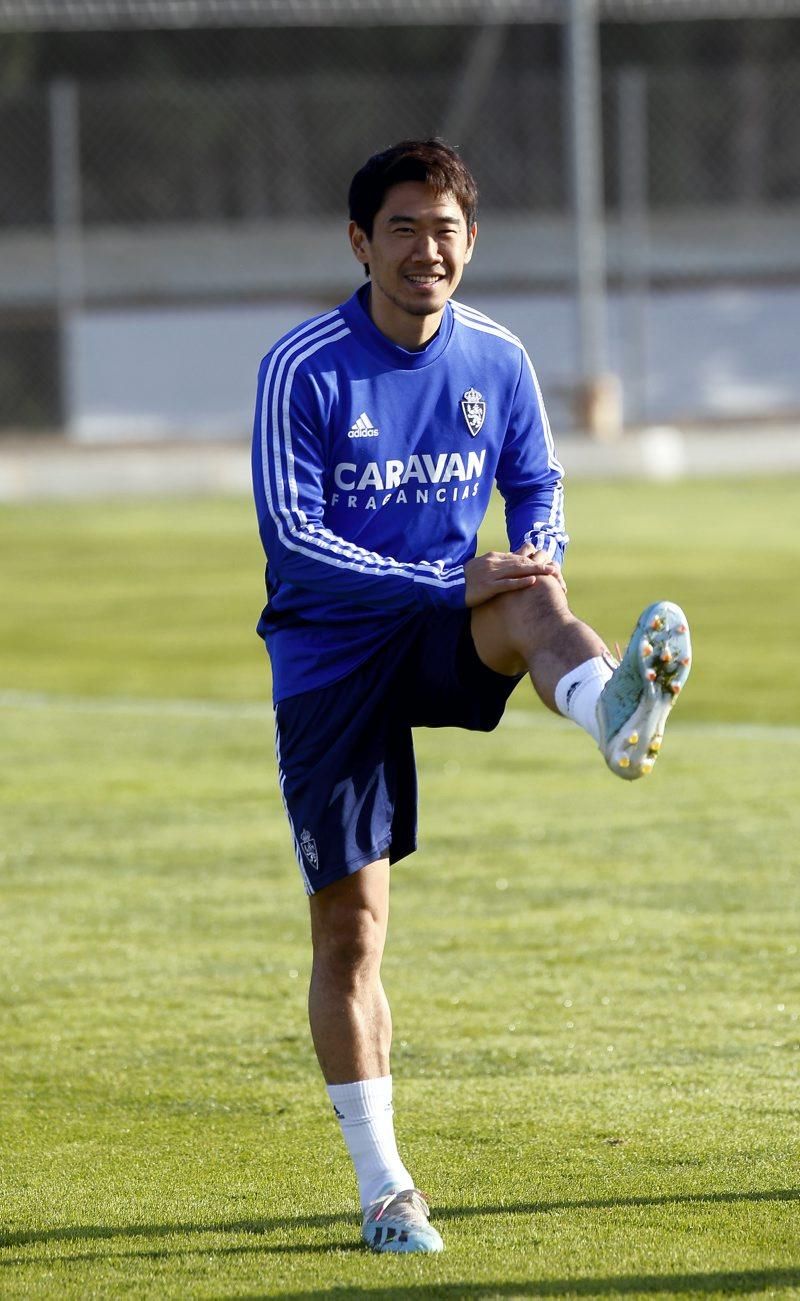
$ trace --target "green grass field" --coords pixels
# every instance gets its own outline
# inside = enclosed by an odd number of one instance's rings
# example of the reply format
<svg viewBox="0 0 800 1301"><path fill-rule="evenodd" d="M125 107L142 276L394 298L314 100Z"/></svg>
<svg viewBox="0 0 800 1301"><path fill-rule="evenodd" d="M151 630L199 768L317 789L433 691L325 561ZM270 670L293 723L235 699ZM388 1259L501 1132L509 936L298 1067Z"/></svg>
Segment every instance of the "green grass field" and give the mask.
<svg viewBox="0 0 800 1301"><path fill-rule="evenodd" d="M265 660L252 630L261 604L261 559L249 503L237 500L15 507L0 511L4 596L0 634L2 1067L0 1071L0 1295L9 1297L388 1298L800 1296L800 977L800 674L800 530L797 479L784 481L570 486L571 602L610 641L624 642L641 605L664 594L681 602L694 624L696 666L652 779L631 786L614 780L580 731L544 712L521 686L504 723L491 737L419 733L422 851L396 869L386 984L394 1005L397 1129L405 1159L431 1197L447 1249L440 1258L372 1257L359 1247L354 1182L314 1061L304 1017L309 958L306 909L276 788ZM484 540L501 540L495 517Z"/></svg>

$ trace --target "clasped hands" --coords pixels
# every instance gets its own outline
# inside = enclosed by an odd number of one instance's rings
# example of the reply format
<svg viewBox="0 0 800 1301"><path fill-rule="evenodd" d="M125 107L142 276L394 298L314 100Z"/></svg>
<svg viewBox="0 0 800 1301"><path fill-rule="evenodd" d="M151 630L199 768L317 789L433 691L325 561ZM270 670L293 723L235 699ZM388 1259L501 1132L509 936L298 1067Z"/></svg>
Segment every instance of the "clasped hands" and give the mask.
<svg viewBox="0 0 800 1301"><path fill-rule="evenodd" d="M473 558L464 565L466 584L465 604L469 609L479 606L500 594L532 587L540 577L554 577L566 594L567 589L558 563L549 559L544 551L538 551L529 543L524 543L515 552L491 551Z"/></svg>

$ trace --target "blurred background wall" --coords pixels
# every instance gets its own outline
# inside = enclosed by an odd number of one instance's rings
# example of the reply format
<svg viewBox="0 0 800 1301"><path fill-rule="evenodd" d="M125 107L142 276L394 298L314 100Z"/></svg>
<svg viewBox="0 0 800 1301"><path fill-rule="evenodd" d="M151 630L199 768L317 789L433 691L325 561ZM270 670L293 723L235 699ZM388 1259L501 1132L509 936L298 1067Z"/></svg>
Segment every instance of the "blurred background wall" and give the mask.
<svg viewBox="0 0 800 1301"><path fill-rule="evenodd" d="M257 362L278 335L302 318L342 300L361 280L346 243L346 194L351 175L369 154L405 136L439 134L458 146L477 175L481 193L480 244L459 295L519 333L535 361L554 424L573 429L584 417L579 400L587 374L585 305L598 328L590 365L619 377L626 425L786 418L800 414L800 0L736 0L360 0L0 0L0 431L64 431L75 440L244 437L250 427Z"/></svg>

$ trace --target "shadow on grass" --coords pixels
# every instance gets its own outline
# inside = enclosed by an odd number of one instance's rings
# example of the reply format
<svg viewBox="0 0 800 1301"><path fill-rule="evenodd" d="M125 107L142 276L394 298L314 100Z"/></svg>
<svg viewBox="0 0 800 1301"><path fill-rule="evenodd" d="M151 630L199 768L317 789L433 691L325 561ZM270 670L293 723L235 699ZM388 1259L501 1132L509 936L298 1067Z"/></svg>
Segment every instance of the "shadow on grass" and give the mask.
<svg viewBox="0 0 800 1301"><path fill-rule="evenodd" d="M540 1215L561 1211L592 1209L604 1210L618 1208L700 1204L719 1204L745 1202L800 1201L800 1189L778 1189L774 1190L707 1193L614 1198L610 1199L573 1199L549 1202L516 1203L505 1206L497 1205L436 1208L435 1219L457 1219L472 1215L519 1214Z"/></svg>
<svg viewBox="0 0 800 1301"><path fill-rule="evenodd" d="M363 1254L364 1247L360 1239L347 1242L332 1241L319 1243L237 1245L224 1247L215 1245L211 1248L199 1243L190 1245L137 1250L111 1250L105 1253L96 1251L72 1252L60 1255L7 1257L0 1262L4 1266L22 1266L34 1264L70 1264L91 1262L97 1264L105 1260L121 1261L126 1260L174 1260L181 1257L201 1256L210 1251L216 1259L231 1256L255 1255L260 1257L272 1255L332 1255L336 1253L352 1253ZM174 1229L175 1234L185 1231L189 1226ZM220 1229L209 1229L208 1232L218 1232Z"/></svg>
<svg viewBox="0 0 800 1301"><path fill-rule="evenodd" d="M47 1229L0 1233L0 1248L28 1246L42 1243L117 1239L154 1238L195 1234L248 1234L261 1235L281 1230L322 1229L339 1224L355 1225L357 1217L355 1212L289 1217L261 1217L213 1223L190 1223L123 1225L86 1225L64 1226ZM511 1203L507 1205L481 1205L438 1207L435 1212L435 1220L457 1220L472 1216L511 1215L541 1215L561 1211L680 1205L800 1201L800 1188L767 1190L630 1197L607 1199L582 1199L547 1202ZM349 1249L349 1244L305 1244L300 1243L259 1249L292 1252Z"/></svg>
<svg viewBox="0 0 800 1301"><path fill-rule="evenodd" d="M30 1245L38 1243L122 1239L155 1238L198 1234L247 1234L260 1235L282 1229L324 1228L339 1224L355 1224L358 1220L354 1212L321 1215L273 1218L265 1217L220 1222L118 1225L85 1225L65 1226L49 1229L0 1233L0 1248Z"/></svg>
<svg viewBox="0 0 800 1301"><path fill-rule="evenodd" d="M324 1295L330 1301L398 1301L423 1297L431 1301L466 1301L497 1297L612 1296L631 1294L644 1295L668 1294L673 1296L705 1294L738 1295L770 1290L777 1287L789 1287L800 1283L800 1270L775 1270L664 1275L641 1275L564 1279L547 1279L527 1282L427 1284L417 1286L364 1288L347 1286L325 1288ZM313 1301L323 1295L320 1290L282 1293L282 1301ZM258 1301L259 1294L249 1294L242 1301Z"/></svg>

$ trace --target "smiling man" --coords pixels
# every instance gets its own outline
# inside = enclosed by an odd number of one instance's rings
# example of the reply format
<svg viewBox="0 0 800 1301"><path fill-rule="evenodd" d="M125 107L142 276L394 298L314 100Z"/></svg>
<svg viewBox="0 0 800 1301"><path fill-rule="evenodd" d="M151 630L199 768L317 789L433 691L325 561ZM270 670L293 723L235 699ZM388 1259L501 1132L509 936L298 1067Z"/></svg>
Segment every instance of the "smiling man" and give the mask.
<svg viewBox="0 0 800 1301"><path fill-rule="evenodd" d="M359 215L350 221L349 234L355 256L364 264L371 281L369 308L371 319L382 333L407 349L422 349L439 329L446 304L460 282L465 266L471 259L477 231L473 210L463 211L455 194L438 192L429 185L415 180L393 185L381 209L371 216L368 207L362 211L357 185L351 193L351 210Z"/></svg>
<svg viewBox="0 0 800 1301"><path fill-rule="evenodd" d="M412 730L419 725L489 731L498 725L509 696L526 673L545 706L573 720L595 740L612 772L628 780L649 774L660 748L666 717L688 675L691 651L685 615L672 603L660 600L643 611L619 666L596 633L569 610L560 566L566 544L562 476L534 370L520 339L476 310L452 300L477 239L475 181L455 150L437 140L406 141L369 159L351 182L349 240L368 280L346 303L297 327L271 349L260 369L253 447L254 490L267 564L267 604L259 624L272 664L280 786L310 907L313 958L308 1010L315 1049L358 1178L364 1240L376 1251L436 1252L444 1245L395 1143L390 1066L391 1014L379 976L388 922L390 866L416 849L417 800ZM509 550L476 556L476 538L495 483L504 497Z"/></svg>

